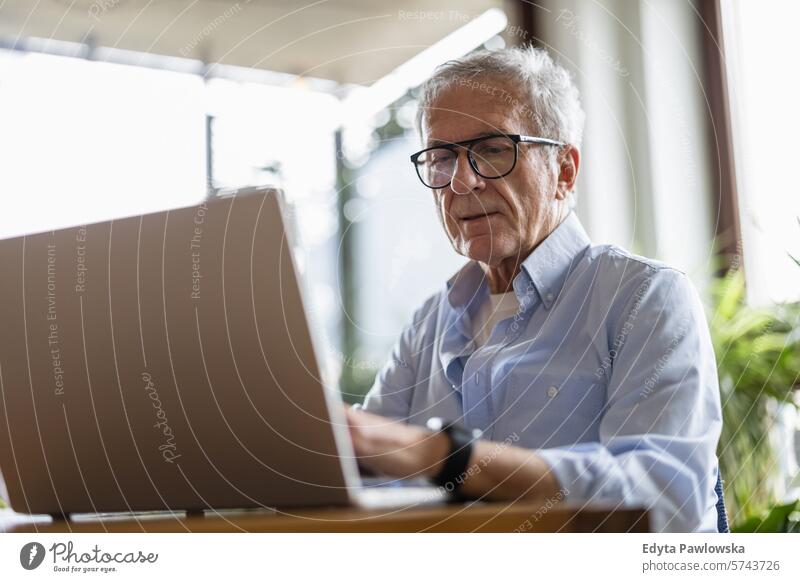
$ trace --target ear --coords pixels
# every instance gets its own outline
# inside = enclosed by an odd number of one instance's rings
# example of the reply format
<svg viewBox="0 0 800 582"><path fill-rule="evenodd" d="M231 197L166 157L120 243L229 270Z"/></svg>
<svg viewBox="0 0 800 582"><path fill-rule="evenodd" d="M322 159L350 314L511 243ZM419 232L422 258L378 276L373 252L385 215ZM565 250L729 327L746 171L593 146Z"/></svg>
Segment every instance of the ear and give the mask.
<svg viewBox="0 0 800 582"><path fill-rule="evenodd" d="M560 200L567 199L574 187L576 182L580 165L580 152L575 146L567 144L559 156L559 172L556 198Z"/></svg>

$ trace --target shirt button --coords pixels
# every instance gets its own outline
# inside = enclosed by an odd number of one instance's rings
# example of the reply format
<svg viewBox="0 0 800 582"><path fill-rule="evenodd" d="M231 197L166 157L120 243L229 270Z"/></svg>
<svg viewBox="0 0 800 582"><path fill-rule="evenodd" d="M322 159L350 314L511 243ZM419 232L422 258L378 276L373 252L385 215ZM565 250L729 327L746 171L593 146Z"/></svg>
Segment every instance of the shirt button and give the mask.
<svg viewBox="0 0 800 582"><path fill-rule="evenodd" d="M547 389L547 393L548 397L553 398L558 394L558 388L555 386L551 386Z"/></svg>
<svg viewBox="0 0 800 582"><path fill-rule="evenodd" d="M546 298L548 301L552 301L554 296L553 295L552 293L548 293L546 294Z"/></svg>
<svg viewBox="0 0 800 582"><path fill-rule="evenodd" d="M480 372L476 372L474 376L474 380L477 385L480 381Z"/></svg>

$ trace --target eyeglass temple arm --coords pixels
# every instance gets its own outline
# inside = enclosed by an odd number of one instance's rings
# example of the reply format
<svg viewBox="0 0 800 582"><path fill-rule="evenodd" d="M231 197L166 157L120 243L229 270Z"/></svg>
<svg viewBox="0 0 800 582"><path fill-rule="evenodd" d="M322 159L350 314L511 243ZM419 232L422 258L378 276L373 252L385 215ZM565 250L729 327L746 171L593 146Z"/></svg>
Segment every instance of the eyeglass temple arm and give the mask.
<svg viewBox="0 0 800 582"><path fill-rule="evenodd" d="M543 144L558 146L563 146L567 145L563 142L546 138L526 136L520 136L520 142Z"/></svg>

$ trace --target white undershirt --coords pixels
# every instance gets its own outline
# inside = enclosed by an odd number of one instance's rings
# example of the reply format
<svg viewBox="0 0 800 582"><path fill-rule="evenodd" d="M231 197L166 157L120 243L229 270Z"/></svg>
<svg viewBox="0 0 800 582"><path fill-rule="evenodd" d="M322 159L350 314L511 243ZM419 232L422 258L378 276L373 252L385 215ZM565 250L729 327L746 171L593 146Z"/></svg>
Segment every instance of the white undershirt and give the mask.
<svg viewBox="0 0 800 582"><path fill-rule="evenodd" d="M489 294L489 301L484 301L472 321L472 330L474 340L479 348L486 344L491 335L495 325L499 322L514 315L519 310L519 303L515 293L512 291L507 293L495 294Z"/></svg>

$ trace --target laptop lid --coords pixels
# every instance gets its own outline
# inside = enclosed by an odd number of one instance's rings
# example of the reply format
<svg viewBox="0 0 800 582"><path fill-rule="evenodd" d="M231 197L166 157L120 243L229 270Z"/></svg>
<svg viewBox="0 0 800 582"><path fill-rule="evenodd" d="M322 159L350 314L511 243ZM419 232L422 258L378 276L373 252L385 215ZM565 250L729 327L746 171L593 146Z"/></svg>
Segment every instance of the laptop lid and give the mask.
<svg viewBox="0 0 800 582"><path fill-rule="evenodd" d="M280 193L270 189L251 189L208 200L200 205L0 241L0 322L0 464L15 511L53 513L341 504L349 502L347 487L358 485L358 474L337 396L324 390L283 219Z"/></svg>

